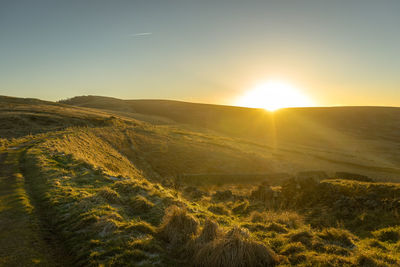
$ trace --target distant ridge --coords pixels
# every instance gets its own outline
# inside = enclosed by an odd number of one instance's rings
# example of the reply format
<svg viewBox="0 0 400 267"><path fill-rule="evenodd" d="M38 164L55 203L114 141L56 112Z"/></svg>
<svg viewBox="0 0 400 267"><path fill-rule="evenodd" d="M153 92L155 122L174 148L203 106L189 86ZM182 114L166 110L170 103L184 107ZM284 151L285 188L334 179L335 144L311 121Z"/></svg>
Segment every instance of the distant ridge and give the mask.
<svg viewBox="0 0 400 267"><path fill-rule="evenodd" d="M78 106L144 114L162 116L177 122L210 129L225 133L230 135L249 138L274 138L273 134L278 134L280 139L289 140L309 139L320 140L323 132L330 131L354 135L359 138L372 139L379 139L383 138L395 141L400 141L400 107L375 107L363 106L290 108L278 110L273 113L261 109L185 102L170 100L123 100L115 98L99 96L78 96L67 100L60 101L60 103Z"/></svg>

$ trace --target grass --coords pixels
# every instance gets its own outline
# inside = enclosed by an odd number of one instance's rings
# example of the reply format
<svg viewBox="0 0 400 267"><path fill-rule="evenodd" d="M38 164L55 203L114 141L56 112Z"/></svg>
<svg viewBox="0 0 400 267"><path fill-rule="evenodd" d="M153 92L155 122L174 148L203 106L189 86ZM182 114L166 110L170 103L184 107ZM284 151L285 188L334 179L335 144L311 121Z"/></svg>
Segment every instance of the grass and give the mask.
<svg viewBox="0 0 400 267"><path fill-rule="evenodd" d="M50 244L43 239L49 240L46 233L41 230L43 226L38 217L38 212L33 205L29 192L27 191L25 178L21 172L20 167L21 150L15 150L0 154L0 265L5 266L59 266L63 264L56 257L64 257L64 264L68 264L68 256L59 249L56 249L57 244L53 242Z"/></svg>
<svg viewBox="0 0 400 267"><path fill-rule="evenodd" d="M61 233L69 250L74 252L76 264L92 264L123 265L130 261L151 264L162 263L163 265L191 263L198 266L217 264L225 266L243 263L252 265L269 266L290 264L301 265L310 262L316 265L334 264L332 266L353 265L368 260L377 264L382 263L393 266L398 263L394 256L382 257L382 250L372 243L366 244L363 239L342 228L334 227L314 227L307 225L310 214L303 214L283 208L271 210L269 205L251 197L251 192L241 200L234 200L240 197L223 188L207 198L215 203L186 199L174 189L165 187L151 180L147 180L140 171L131 172L129 176L118 175L111 179L106 165L100 167L90 163L94 159L78 157L81 152L62 145L67 137L60 135L57 139L47 140L28 151L26 156L31 165L27 167L39 171L35 176L47 177L47 188L37 189L46 191L44 201L50 209L50 216L54 218L53 228ZM314 198L299 199L297 205L304 202L306 208L308 201L319 198L319 185L315 184L311 189L306 189L308 194L316 194ZM394 241L385 239L382 231L371 233L380 242L393 244ZM73 136L69 144L80 143L83 137L90 139L91 134L83 134L78 138ZM383 245L387 255L398 255L395 248ZM118 151L112 144L100 150L110 154L118 152L106 152L109 148ZM344 186L343 182L336 181L328 182L333 186ZM284 194L279 194L280 202L285 203ZM112 159L100 155L104 161ZM125 164L123 160L118 163L113 161L113 164ZM362 246L363 250L359 251L354 248ZM108 130L104 129L101 134L106 134ZM353 181L345 181L352 185ZM72 152L68 157L67 151ZM326 182L322 182L324 188Z"/></svg>
<svg viewBox="0 0 400 267"><path fill-rule="evenodd" d="M250 234L244 230L239 228L233 228L221 237L215 239L203 245L197 252L194 257L194 265L197 266L255 266L275 266L278 262L278 258L274 252L263 244L250 239Z"/></svg>
<svg viewBox="0 0 400 267"><path fill-rule="evenodd" d="M239 182L238 176L221 179L214 185L211 178L197 188L196 181L179 180L182 173L244 173L250 170L265 171L271 168L266 163L272 160L257 150L253 142L241 143L236 139L181 126L154 125L119 116L111 118L107 113L39 101L11 99L6 109L8 116L19 116L23 122L21 130L11 126L11 119L5 120L7 131L1 128L0 151L0 219L0 265L67 265L57 259L70 259L70 264L76 266L121 266L132 265L155 266L363 266L400 266L400 250L399 210L400 186L395 183L369 182L335 179L320 180L299 178L283 182L278 178L271 187L266 183L252 184L247 181ZM60 121L47 119L53 111ZM4 139L7 134L21 137ZM34 117L27 117L29 112L34 113ZM37 106L30 111L33 102Z"/></svg>

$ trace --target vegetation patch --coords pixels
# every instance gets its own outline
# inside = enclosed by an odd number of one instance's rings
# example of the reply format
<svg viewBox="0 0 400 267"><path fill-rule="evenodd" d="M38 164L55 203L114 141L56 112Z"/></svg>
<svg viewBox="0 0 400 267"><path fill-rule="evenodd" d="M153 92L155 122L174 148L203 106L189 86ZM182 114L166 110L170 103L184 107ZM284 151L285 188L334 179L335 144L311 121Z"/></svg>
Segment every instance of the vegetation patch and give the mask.
<svg viewBox="0 0 400 267"><path fill-rule="evenodd" d="M233 228L222 237L207 243L198 250L194 257L193 265L198 266L217 266L226 267L231 266L235 267L244 266L275 266L278 262L278 258L276 254L264 244L251 240L248 232L239 228Z"/></svg>
<svg viewBox="0 0 400 267"><path fill-rule="evenodd" d="M373 232L372 234L379 240L385 242L390 242L394 243L399 241L400 239L400 227L398 226L394 227L390 227L381 229Z"/></svg>
<svg viewBox="0 0 400 267"><path fill-rule="evenodd" d="M186 209L175 206L171 206L166 209L164 217L162 223L159 228L158 233L160 238L169 243L173 247L181 247L187 242L197 233L199 225L198 221L186 211Z"/></svg>

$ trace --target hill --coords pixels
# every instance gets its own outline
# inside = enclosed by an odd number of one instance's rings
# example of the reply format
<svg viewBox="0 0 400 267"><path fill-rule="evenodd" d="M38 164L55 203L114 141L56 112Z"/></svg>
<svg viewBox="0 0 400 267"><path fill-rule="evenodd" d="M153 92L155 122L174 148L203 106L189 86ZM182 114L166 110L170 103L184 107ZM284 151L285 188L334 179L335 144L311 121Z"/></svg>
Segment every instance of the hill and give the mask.
<svg viewBox="0 0 400 267"><path fill-rule="evenodd" d="M369 171L376 174L375 179L385 180L384 174L395 174L396 170L384 165L364 165L357 163L362 154L355 154L351 162L345 148L328 149L331 145L323 143L324 148L313 147L311 143L292 143L286 140L281 144L274 146L256 138L248 138L198 125L180 122L162 114L153 114L125 109L121 103L119 109L84 107L38 100L0 97L3 122L0 133L0 265L11 266L266 266L400 266L400 187L398 183L376 182L362 174ZM366 144L382 145L380 138L369 142L365 139ZM361 173L354 174L338 171L347 168ZM347 132L346 138L358 139ZM332 156L327 161L321 154ZM243 110L256 113L260 110ZM374 155L380 150L370 150ZM394 152L393 146L386 152Z"/></svg>
<svg viewBox="0 0 400 267"><path fill-rule="evenodd" d="M113 98L94 96L82 96L63 101L61 103L84 107L96 108L109 111L120 112L139 118L138 115L148 115L157 116L161 125L164 117L164 125L183 124L188 125L197 131L211 131L215 134L233 138L245 139L240 143L249 142L258 145L260 150L274 154L273 158L278 159L284 164L283 168L290 172L318 169L322 169L332 173L339 169L387 179L398 179L400 175L400 151L391 148L399 146L400 138L400 108L384 107L342 107L320 108L293 108L279 110L273 113L258 109L192 103L164 100L122 100Z"/></svg>

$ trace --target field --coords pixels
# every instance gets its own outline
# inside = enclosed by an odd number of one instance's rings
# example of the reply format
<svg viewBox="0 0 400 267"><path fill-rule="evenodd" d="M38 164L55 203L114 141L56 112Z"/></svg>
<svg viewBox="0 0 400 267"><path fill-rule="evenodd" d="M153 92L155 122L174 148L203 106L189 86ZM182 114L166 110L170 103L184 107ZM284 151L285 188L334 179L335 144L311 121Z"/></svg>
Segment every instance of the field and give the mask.
<svg viewBox="0 0 400 267"><path fill-rule="evenodd" d="M127 101L97 97L80 97L58 103L0 96L0 266L303 266L400 266L400 154L398 148L400 138L400 108L371 108L291 109L279 111L274 115L260 110L164 101Z"/></svg>

